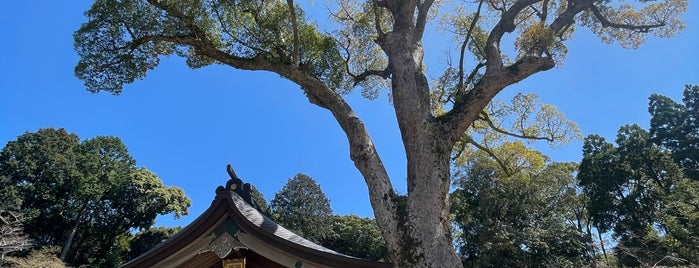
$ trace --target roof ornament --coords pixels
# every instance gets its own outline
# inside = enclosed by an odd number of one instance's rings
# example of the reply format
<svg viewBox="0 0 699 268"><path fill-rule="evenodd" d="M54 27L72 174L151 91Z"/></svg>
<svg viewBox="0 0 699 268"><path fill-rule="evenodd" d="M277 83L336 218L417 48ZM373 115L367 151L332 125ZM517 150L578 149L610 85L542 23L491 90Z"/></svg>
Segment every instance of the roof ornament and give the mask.
<svg viewBox="0 0 699 268"><path fill-rule="evenodd" d="M231 179L227 181L225 188L222 186L217 187L216 192L217 195L226 190L232 191L239 195L244 201L255 208L259 210L259 207L256 202L252 199L251 192L251 187L250 183L244 183L236 174L229 163L226 168L227 172Z"/></svg>

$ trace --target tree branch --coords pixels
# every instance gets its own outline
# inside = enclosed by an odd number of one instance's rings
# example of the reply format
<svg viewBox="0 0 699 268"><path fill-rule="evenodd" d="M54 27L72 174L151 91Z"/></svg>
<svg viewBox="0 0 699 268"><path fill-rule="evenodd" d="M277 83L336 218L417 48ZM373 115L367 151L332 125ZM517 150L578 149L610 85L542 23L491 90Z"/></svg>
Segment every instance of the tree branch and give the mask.
<svg viewBox="0 0 699 268"><path fill-rule="evenodd" d="M306 93L310 102L327 109L331 112L347 136L350 147L350 157L366 181L370 194L370 199L377 222L381 226L386 228L381 228L387 243L400 241L400 234L392 233L399 222L398 215L398 205L395 201L396 194L382 161L363 123L343 98L320 81L298 70L286 68L282 66L274 66L272 71L300 85Z"/></svg>
<svg viewBox="0 0 699 268"><path fill-rule="evenodd" d="M464 84L464 61L465 53L467 45L471 38L472 33L478 20L480 16L482 5L485 0L480 0L477 10L472 20L463 43L461 47L459 65L459 81L457 87L457 92L463 90Z"/></svg>
<svg viewBox="0 0 699 268"><path fill-rule="evenodd" d="M561 35L566 30L574 23L574 17L579 13L586 9L590 4L582 4L577 1L569 1L565 11L560 14L549 26L552 31L558 35Z"/></svg>
<svg viewBox="0 0 699 268"><path fill-rule="evenodd" d="M658 24L642 25L633 25L610 22L601 12L597 6L591 4L590 9L595 17L599 20L603 27L607 28L608 27L624 29L635 31L642 33L648 33L651 29L656 28L662 27L666 25L664 22L656 23Z"/></svg>
<svg viewBox="0 0 699 268"><path fill-rule="evenodd" d="M310 102L330 111L333 115L348 138L350 150L350 157L366 181L370 194L370 199L375 215L378 224L382 226L381 230L388 243L398 244L402 236L394 231L399 223L395 196L397 196L382 161L364 124L344 99L320 80L303 71L291 65L269 60L266 53L260 53L252 58L243 58L229 54L218 49L195 24L185 17L182 13L161 4L156 0L149 0L150 3L163 9L171 15L183 20L194 33L200 36L174 40L169 38L182 38L180 37L150 36L142 40L176 41L195 47L200 54L237 69L248 70L264 70L276 73L300 86L307 96Z"/></svg>
<svg viewBox="0 0 699 268"><path fill-rule="evenodd" d="M514 3L508 10L504 12L501 18L491 31L486 42L486 49L485 47L487 65L487 69L494 71L503 67L503 65L501 52L499 47L502 38L504 34L514 31L516 27L515 20L518 14L526 7L542 0L522 0Z"/></svg>
<svg viewBox="0 0 699 268"><path fill-rule="evenodd" d="M419 4L417 8L418 9L418 13L416 21L415 33L413 39L416 42L422 40L422 39L427 21L427 17L430 9L434 1L435 0L426 0Z"/></svg>
<svg viewBox="0 0 699 268"><path fill-rule="evenodd" d="M553 137L536 136L523 134L519 134L508 131L497 126L494 123L486 112L481 112L478 118L479 119L487 123L490 128L499 133L514 137L523 139L536 140L545 140L550 142L554 141Z"/></svg>
<svg viewBox="0 0 699 268"><path fill-rule="evenodd" d="M499 166L500 166L507 176L511 175L513 173L501 159L491 150L485 146L482 145L477 142L470 137L469 136L465 136L465 141L482 151L489 155L492 159L494 159Z"/></svg>
<svg viewBox="0 0 699 268"><path fill-rule="evenodd" d="M452 142L456 142L459 138L470 126L473 121L477 120L480 113L487 105L494 96L506 87L518 82L535 73L553 68L554 64L553 59L546 57L527 56L522 58L515 63L503 69L492 70L486 63L486 71L484 75L478 82L473 89L456 98L452 109L438 118L442 125L443 131L446 131Z"/></svg>
<svg viewBox="0 0 699 268"><path fill-rule="evenodd" d="M294 5L293 0L287 0L287 3L289 8L290 18L292 25L294 41L293 45L292 64L296 66L298 66L299 62L299 47L300 45L299 38L298 23L295 9Z"/></svg>
<svg viewBox="0 0 699 268"><path fill-rule="evenodd" d="M244 41L239 39L236 35L234 35L224 21L221 13L219 10L221 7L215 3L220 3L218 2L214 2L212 9L215 16L221 27L222 31L226 34L234 41L252 50L258 52L256 53L266 52L266 50L256 46L254 46ZM246 26L245 28L249 31L250 31Z"/></svg>
<svg viewBox="0 0 699 268"><path fill-rule="evenodd" d="M355 86L361 82L366 80L368 77L373 76L378 76L385 79L389 79L391 76L391 69L387 68L383 70L367 70L357 75L349 74L353 77L354 81L354 86Z"/></svg>

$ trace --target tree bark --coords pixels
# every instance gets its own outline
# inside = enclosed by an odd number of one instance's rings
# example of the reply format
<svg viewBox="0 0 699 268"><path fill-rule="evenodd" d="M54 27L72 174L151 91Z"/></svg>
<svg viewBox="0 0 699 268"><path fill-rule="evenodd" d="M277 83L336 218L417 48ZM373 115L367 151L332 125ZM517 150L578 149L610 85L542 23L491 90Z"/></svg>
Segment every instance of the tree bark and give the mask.
<svg viewBox="0 0 699 268"><path fill-rule="evenodd" d="M424 54L421 41L424 28L424 17L432 2L426 1L421 4L411 1L388 1L388 8L393 13L394 21L393 30L380 38L378 42L389 58L394 106L407 158L407 197L397 212L398 226L386 226L382 228L395 228L400 235L397 242L387 242L390 254L395 267L463 267L453 247L449 219L448 193L450 184L449 157L453 143L432 113L431 101L429 93L430 88L422 69Z"/></svg>

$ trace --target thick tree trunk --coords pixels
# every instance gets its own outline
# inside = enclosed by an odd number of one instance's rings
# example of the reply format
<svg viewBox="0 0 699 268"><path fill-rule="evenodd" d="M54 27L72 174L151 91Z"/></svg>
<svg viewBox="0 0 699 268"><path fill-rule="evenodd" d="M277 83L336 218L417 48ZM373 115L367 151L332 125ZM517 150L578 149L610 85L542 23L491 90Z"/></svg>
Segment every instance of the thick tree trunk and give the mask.
<svg viewBox="0 0 699 268"><path fill-rule="evenodd" d="M399 216L405 215L405 217L399 220L403 221L403 240L401 244L392 246L397 247L400 251L393 254L395 267L462 267L461 262L455 251L450 231L448 196L449 180L449 158L441 153L428 152L434 148L412 148L408 163L408 191L406 211L399 212Z"/></svg>
<svg viewBox="0 0 699 268"><path fill-rule="evenodd" d="M388 56L391 73L392 90L396 115L406 153L408 170L407 187L407 197L398 210L396 232L401 236L395 241L386 241L395 267L463 267L454 249L450 231L448 196L450 181L450 154L454 141L440 125L432 113L429 84L423 72L423 50L421 42L421 32L414 27L413 10L404 6L396 9L394 29L378 41Z"/></svg>

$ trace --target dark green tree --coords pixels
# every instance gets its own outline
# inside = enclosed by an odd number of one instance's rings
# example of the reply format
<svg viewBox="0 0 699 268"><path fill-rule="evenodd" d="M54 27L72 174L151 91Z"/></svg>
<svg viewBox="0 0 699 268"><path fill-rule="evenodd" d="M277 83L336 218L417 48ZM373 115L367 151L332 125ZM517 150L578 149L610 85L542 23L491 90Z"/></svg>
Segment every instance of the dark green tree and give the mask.
<svg viewBox="0 0 699 268"><path fill-rule="evenodd" d="M576 194L573 174L577 165L570 163L561 163L537 164L513 174L502 169L501 165L484 154L472 158L463 166L457 166L455 182L456 189L450 195L455 242L465 267L563 267L580 266L591 261L587 249L590 242L584 232L576 225L574 208L576 200Z"/></svg>
<svg viewBox="0 0 699 268"><path fill-rule="evenodd" d="M686 85L683 94L683 104L680 104L665 96L654 94L650 97L649 111L651 115L650 128L651 141L660 146L671 151L674 160L682 169L685 174L691 179L699 181L699 86Z"/></svg>
<svg viewBox="0 0 699 268"><path fill-rule="evenodd" d="M266 216L271 218L273 217L273 213L271 208L267 201L264 197L262 193L254 186L251 185L250 195L254 204L261 213Z"/></svg>
<svg viewBox="0 0 699 268"><path fill-rule="evenodd" d="M299 173L289 180L280 191L276 193L274 199L271 200L271 207L277 222L281 225L305 238L315 242L319 242L328 235L330 228L330 217L332 213L329 200L322 191L320 187L313 178Z"/></svg>
<svg viewBox="0 0 699 268"><path fill-rule="evenodd" d="M579 184L589 199L588 208L592 220L601 232L611 231L618 244L614 249L618 262L623 265L634 266L683 264L696 262L696 250L689 250L695 253L677 250L695 243L682 244L677 241L696 241L697 235L677 224L690 220L686 205L699 201L688 192L697 190L696 182L686 179L681 169L674 161L671 153L652 143L648 132L636 125L620 127L616 141L616 146L607 142L601 136L591 135L584 140L583 156L578 175ZM694 218L696 224L696 212Z"/></svg>
<svg viewBox="0 0 699 268"><path fill-rule="evenodd" d="M35 133L27 133L18 137L16 141L10 141L0 153L0 173L9 180L3 185L4 191L16 191L22 201L22 206L30 217L25 223L26 228L39 245L59 245L64 242L67 228L70 224L71 217L77 215L76 206L70 202L70 194L80 181L80 174L75 165L79 160L75 152L80 143L78 136L74 134L70 134L62 129L42 129Z"/></svg>
<svg viewBox="0 0 699 268"><path fill-rule="evenodd" d="M179 227L152 227L147 229L142 230L135 234L129 242L128 260L135 258L150 250L174 235L179 232L183 228Z"/></svg>
<svg viewBox="0 0 699 268"><path fill-rule="evenodd" d="M452 149L481 114L493 97L506 88L537 73L551 69L565 58L566 44L576 27L586 27L607 42L618 42L625 47L638 47L649 34L664 37L672 36L684 27L679 15L686 9L688 0L636 1L626 4L622 1L560 0L495 0L442 2L430 0L413 0L339 1L331 18L340 25L332 35L319 30L316 22L309 21L300 6L292 1L259 1L241 0L225 1L97 0L86 14L87 20L74 35L79 60L75 72L91 92L103 90L119 94L125 85L142 78L159 64L160 56L179 55L192 69L219 63L241 70L261 70L275 73L299 86L310 102L331 112L348 138L350 156L366 182L375 216L396 267L460 267L461 263L453 248L450 230L448 196L451 187L450 160ZM366 127L342 96L358 87L366 97L374 98L383 89L389 88L406 155L407 167L406 199L397 194ZM444 66L426 66L423 38L440 17L454 41L450 55L457 57ZM444 71L439 80L430 82L426 69ZM433 106L434 99L444 102ZM433 93L445 97L433 99Z"/></svg>
<svg viewBox="0 0 699 268"><path fill-rule="evenodd" d="M124 242L129 236L129 230L149 228L153 223L156 216L172 213L177 217L187 213L187 208L191 202L180 188L164 186L157 176L144 168L137 168L135 160L130 156L124 144L116 137L100 136L81 142L77 135L68 133L62 129L42 129L34 133L25 133L7 144L0 153L0 174L9 179L2 185L5 191L15 191L22 201L21 208L27 212L25 232L37 241L39 247L61 247L60 258L71 265L114 266L120 263L128 247Z"/></svg>
<svg viewBox="0 0 699 268"><path fill-rule="evenodd" d="M343 216L337 215L333 215L330 219L330 229L329 234L322 239L321 244L326 247L348 255L364 259L373 260L388 260L388 252L385 243L377 226L374 220L369 218L364 218L354 215L347 215Z"/></svg>

